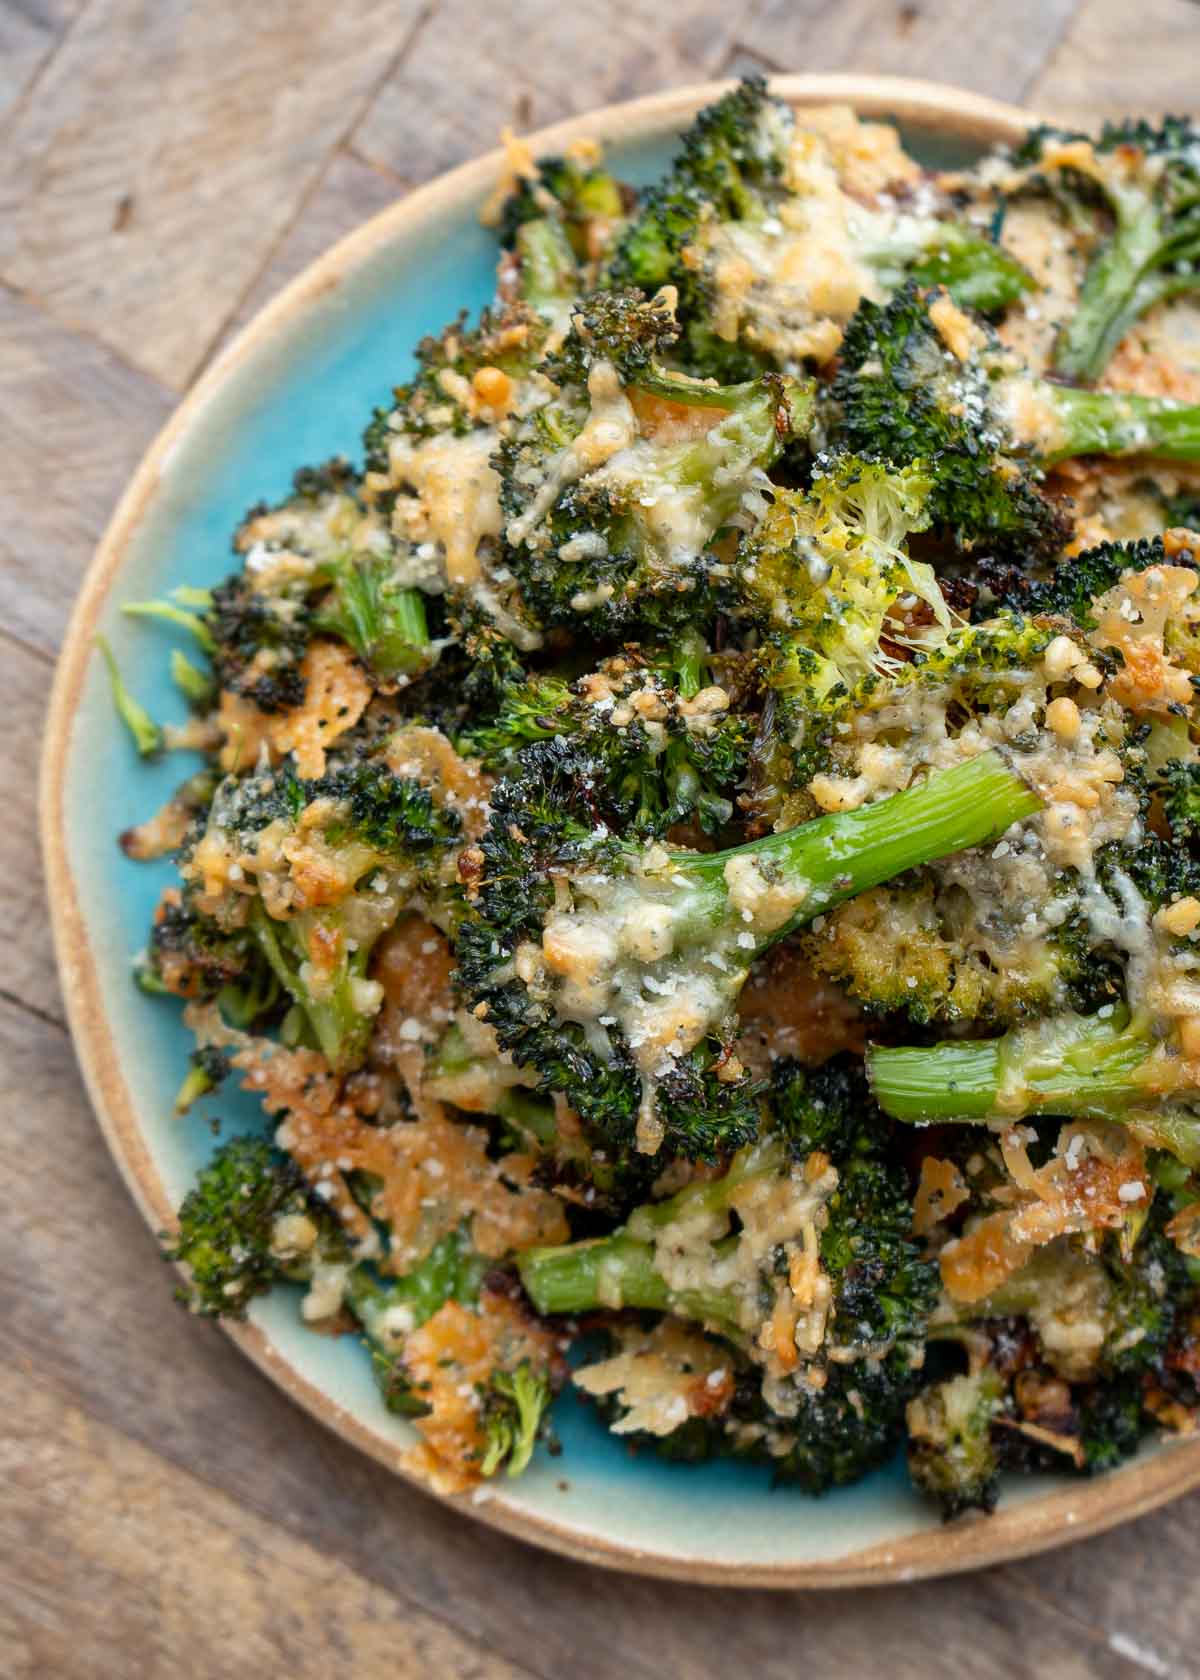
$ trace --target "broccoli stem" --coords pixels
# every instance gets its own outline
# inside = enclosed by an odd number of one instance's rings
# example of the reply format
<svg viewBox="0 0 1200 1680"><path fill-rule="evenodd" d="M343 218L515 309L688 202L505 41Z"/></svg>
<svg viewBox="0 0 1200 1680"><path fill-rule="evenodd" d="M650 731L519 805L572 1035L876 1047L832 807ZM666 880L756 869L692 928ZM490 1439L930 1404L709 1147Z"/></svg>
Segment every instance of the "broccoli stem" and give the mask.
<svg viewBox="0 0 1200 1680"><path fill-rule="evenodd" d="M1040 458L1048 464L1070 457L1089 454L1117 455L1151 454L1164 459L1189 460L1200 458L1200 406L1132 394L1090 391L1038 381L1037 395L1048 403L1057 418L1060 437L1053 448L1040 452Z"/></svg>
<svg viewBox="0 0 1200 1680"><path fill-rule="evenodd" d="M278 933L287 924L277 924L257 905L251 917L255 937L275 976L308 1022L321 1052L334 1070L346 1067L358 1054L365 1019L355 1008L350 989L351 976L348 971L332 986L327 997L316 998L300 978L299 965L292 967Z"/></svg>
<svg viewBox="0 0 1200 1680"><path fill-rule="evenodd" d="M110 645L104 637L97 636L94 641L106 665L114 704L118 713L129 732L140 756L148 758L161 753L165 744L164 732L139 702L131 694L124 683Z"/></svg>
<svg viewBox="0 0 1200 1680"><path fill-rule="evenodd" d="M1189 1165L1200 1162L1200 1119L1179 1110L1154 1112L1154 1089L1141 1075L1155 1044L1148 1022L1119 1011L1108 1017L1069 1015L1011 1031L995 1040L950 1042L927 1047L869 1048L866 1067L876 1101L892 1118L915 1124L1001 1120L1013 1122L1033 1114L1126 1121L1142 1140L1168 1150Z"/></svg>
<svg viewBox="0 0 1200 1680"><path fill-rule="evenodd" d="M1183 287L1177 277L1157 272L1154 265L1160 257L1162 230L1157 208L1139 192L1111 197L1117 225L1114 234L1091 263L1072 316L1059 335L1055 359L1056 371L1071 379L1090 381L1099 376L1127 330L1157 299Z"/></svg>
<svg viewBox="0 0 1200 1680"><path fill-rule="evenodd" d="M732 858L753 858L786 885L802 892L795 914L766 934L759 951L840 902L922 864L995 839L1014 823L1039 811L1042 802L994 750L949 769L930 775L923 783L853 811L831 814L801 826L717 854L674 853L673 864L710 897L713 919L727 917L727 870Z"/></svg>
<svg viewBox="0 0 1200 1680"><path fill-rule="evenodd" d="M539 313L554 314L577 293L579 281L578 268L566 230L559 221L546 217L525 222L516 230L515 247L520 263L520 288L523 298Z"/></svg>

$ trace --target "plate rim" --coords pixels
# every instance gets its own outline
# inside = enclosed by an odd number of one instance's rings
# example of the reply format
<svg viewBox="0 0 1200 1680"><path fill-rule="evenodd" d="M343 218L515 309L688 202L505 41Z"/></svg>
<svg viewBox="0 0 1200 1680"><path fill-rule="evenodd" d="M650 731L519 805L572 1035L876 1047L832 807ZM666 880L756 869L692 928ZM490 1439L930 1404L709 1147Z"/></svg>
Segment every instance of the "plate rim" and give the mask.
<svg viewBox="0 0 1200 1680"><path fill-rule="evenodd" d="M401 232L483 196L498 178L505 154L499 148L441 175L376 214L322 253L260 310L186 392L150 444L128 482L79 586L58 659L45 724L39 776L39 824L55 957L73 1046L99 1127L130 1194L153 1232L169 1226L175 1216L145 1143L135 1105L121 1075L119 1052L106 1010L69 861L65 822L65 784L70 742L98 620L119 577L125 553L153 499L163 464L234 370ZM1200 1441L1178 1443L1091 1482L1064 1487L978 1520L926 1531L825 1560L747 1565L693 1559L587 1534L522 1508L491 1488L486 1499L440 1494L400 1460L401 1449L367 1427L279 1354L266 1332L254 1324L222 1321L223 1332L279 1389L321 1423L420 1490L513 1537L598 1566L665 1579L745 1588L820 1589L924 1579L1017 1559L1099 1533L1138 1517L1200 1484ZM1037 118L1019 107L937 82L898 77L816 73L770 77L772 90L795 106L846 102L861 115L905 118L927 129L993 142L1018 138ZM689 84L625 103L606 105L521 137L538 156L585 136L611 143L656 135L735 85L724 80Z"/></svg>

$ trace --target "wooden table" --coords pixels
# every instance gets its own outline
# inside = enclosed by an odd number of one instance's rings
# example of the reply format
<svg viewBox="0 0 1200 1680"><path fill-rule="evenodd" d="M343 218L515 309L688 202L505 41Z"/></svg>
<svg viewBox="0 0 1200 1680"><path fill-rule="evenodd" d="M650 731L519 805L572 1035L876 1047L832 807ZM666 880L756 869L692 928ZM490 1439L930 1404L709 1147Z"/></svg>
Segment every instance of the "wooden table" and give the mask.
<svg viewBox="0 0 1200 1680"><path fill-rule="evenodd" d="M78 1081L54 977L38 874L33 793L39 730L55 652L73 593L119 490L154 430L232 330L317 251L410 186L491 145L502 122L526 126L669 84L748 69L861 69L935 77L1060 114L1195 108L1200 6L1185 0L401 0L0 0L0 712L9 719L2 777L0 1009L7 1212L0 1236L0 1680L28 1677L430 1676L432 1680L701 1680L734 1672L765 1680L836 1677L1179 1676L1199 1674L1200 1494L1109 1537L955 1582L798 1597L677 1587L598 1573L503 1540L386 1475L292 1407L213 1329L178 1312L152 1240L117 1179Z"/></svg>

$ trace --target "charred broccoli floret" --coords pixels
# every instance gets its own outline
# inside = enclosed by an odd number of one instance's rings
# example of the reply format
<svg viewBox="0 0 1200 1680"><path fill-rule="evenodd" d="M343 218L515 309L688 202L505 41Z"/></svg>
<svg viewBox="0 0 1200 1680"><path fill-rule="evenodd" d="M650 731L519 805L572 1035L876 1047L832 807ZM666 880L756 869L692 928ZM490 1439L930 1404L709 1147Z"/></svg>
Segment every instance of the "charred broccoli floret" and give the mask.
<svg viewBox="0 0 1200 1680"><path fill-rule="evenodd" d="M366 973L373 946L457 836L458 817L437 805L422 783L393 774L383 761L368 759L305 781L288 768L225 780L216 791L206 829L182 867L194 894L203 893L214 905L202 927L227 925L240 954L250 939L295 1007L284 1033L316 1045L336 1069L345 1070L361 1059L383 992Z"/></svg>
<svg viewBox="0 0 1200 1680"><path fill-rule="evenodd" d="M710 546L728 525L744 516L744 503L790 441L806 433L811 410L810 385L775 374L730 387L664 372L656 358L676 333L669 294L648 301L635 293L595 295L577 309L567 343L544 368L557 394L509 426L498 455L507 557L527 609L537 622L615 638L643 629L670 634L687 625L702 627L713 615Z"/></svg>
<svg viewBox="0 0 1200 1680"><path fill-rule="evenodd" d="M831 385L826 420L828 436L839 447L860 453L878 453L898 464L919 461L931 475L930 518L962 549L1008 554L1027 564L1052 560L1068 540L1070 527L1064 511L1040 490L1038 466L1075 455L1146 453L1187 460L1200 455L1200 410L1165 399L1079 390L1032 376L952 304L945 293L924 293L910 284L883 306L864 300L844 335L839 372Z"/></svg>
<svg viewBox="0 0 1200 1680"><path fill-rule="evenodd" d="M885 293L912 276L924 284L946 284L958 301L989 311L1014 301L1032 282L1021 266L978 231L946 217L863 203L842 190L833 159L820 137L758 78L750 78L697 117L666 180L646 195L618 242L610 267L611 282L651 290L668 283L679 289L688 365L726 380L744 379L760 364L793 367L806 355L825 361L837 345L837 325L851 313L857 298L847 298L844 312L827 285L820 297L810 277L821 268L812 255L816 219L821 213L842 227L862 274L862 287ZM728 283L732 274L748 276L743 288Z"/></svg>

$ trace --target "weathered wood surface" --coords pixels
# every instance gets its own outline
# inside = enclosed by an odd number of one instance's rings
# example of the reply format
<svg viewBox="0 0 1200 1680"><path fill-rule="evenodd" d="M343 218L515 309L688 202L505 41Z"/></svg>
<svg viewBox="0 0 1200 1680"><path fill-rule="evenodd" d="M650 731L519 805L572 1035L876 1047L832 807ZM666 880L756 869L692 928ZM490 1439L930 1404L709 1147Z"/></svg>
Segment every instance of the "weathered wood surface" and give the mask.
<svg viewBox="0 0 1200 1680"><path fill-rule="evenodd" d="M409 186L489 145L503 122L524 126L663 85L757 64L784 69L862 69L940 77L1053 112L1195 109L1200 7L1187 0L912 0L689 0L668 9L645 0L511 0L507 7L474 0L263 0L251 10L217 0L0 0L0 694L9 742L2 761L0 1059L8 1207L0 1248L0 1676L113 1677L386 1674L504 1680L704 1680L735 1667L771 1680L869 1675L1068 1679L1200 1675L1194 1583L1200 1568L1200 1495L1114 1534L1045 1558L945 1583L799 1598L711 1591L619 1578L527 1551L389 1479L290 1405L216 1331L177 1312L148 1234L112 1167L78 1081L53 976L38 875L33 788L39 727L57 644L82 570L125 477L175 398L230 332L325 245Z"/></svg>

